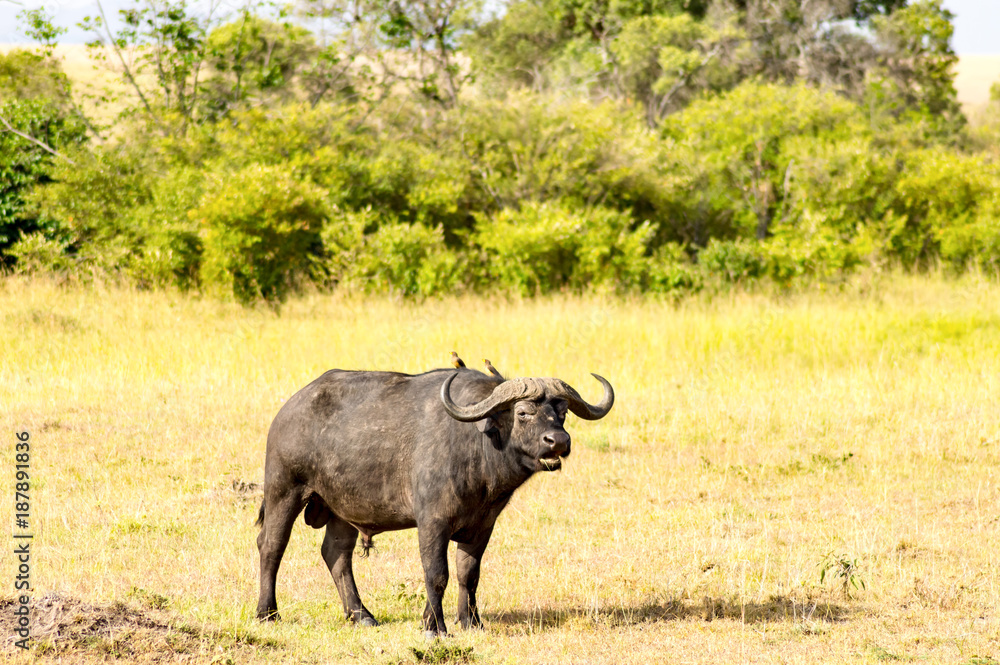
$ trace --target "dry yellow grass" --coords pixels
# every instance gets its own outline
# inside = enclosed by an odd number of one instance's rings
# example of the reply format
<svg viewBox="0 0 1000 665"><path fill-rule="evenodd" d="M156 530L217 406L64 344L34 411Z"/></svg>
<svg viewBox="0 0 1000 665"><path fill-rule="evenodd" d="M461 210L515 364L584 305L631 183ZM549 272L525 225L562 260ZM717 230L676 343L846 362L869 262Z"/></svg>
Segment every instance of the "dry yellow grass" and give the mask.
<svg viewBox="0 0 1000 665"><path fill-rule="evenodd" d="M91 57L96 53L82 44L65 44L57 47L53 55L61 64L63 70L71 81L74 99L94 122L101 127L113 126L122 109L139 105L139 100L133 89L124 81L122 73L123 69L117 56L111 48L104 49L103 59ZM143 74L138 78L147 94L156 83L150 74ZM14 48L34 48L30 45L8 45L0 45L0 52L4 53ZM130 64L135 54L127 51L122 54Z"/></svg>
<svg viewBox="0 0 1000 665"><path fill-rule="evenodd" d="M990 89L993 83L1000 83L1000 54L995 55L965 55L960 57L956 70L955 83L959 101L964 107L967 113L971 113L986 105L990 98Z"/></svg>
<svg viewBox="0 0 1000 665"><path fill-rule="evenodd" d="M101 122L113 121L114 113L122 106L114 103L99 108L86 100L90 96L102 94L105 90L134 102L132 91L120 81L120 67L113 52L108 51L106 63L91 60L85 45L60 45L56 52L56 57L62 60L64 70L74 83L79 97L84 100L86 108ZM989 101L989 92L992 84L1000 81L1000 54L992 55L961 55L955 71L955 83L959 101L968 113L975 113ZM11 45L0 45L0 53L15 47ZM152 84L147 78L143 83Z"/></svg>
<svg viewBox="0 0 1000 665"><path fill-rule="evenodd" d="M418 629L423 585L414 531L381 535L372 558L355 562L361 593L383 626L365 630L345 624L335 590L318 552L322 534L298 522L278 580L283 623L260 626L253 617L257 594L256 517L267 427L284 399L329 367L422 371L447 365L452 348L469 358L489 357L507 375L559 375L594 400L600 388L587 374L595 370L613 381L619 398L611 415L597 424L569 419L575 447L562 472L536 477L520 490L501 518L485 560L480 596L486 631L467 633L454 628L454 576L445 601L456 650L470 647L479 663L615 663L690 662L831 663L918 659L922 662L989 663L1000 657L1000 287L992 282L898 278L848 288L844 293L769 298L743 295L677 304L564 297L527 301L464 299L418 304L312 295L289 303L280 314L178 295L101 288L71 289L9 279L0 284L0 414L5 469L12 469L14 431L32 433L36 533L35 598L53 591L98 607L122 601L140 613L164 604L168 620L189 628L144 643L135 631L61 642L14 661L48 657L83 663L123 652L127 658L227 662L397 662L415 659L410 647L425 648ZM820 584L821 563L830 555L855 560L865 587L845 594L838 579ZM14 561L4 556L0 576L10 599Z"/></svg>

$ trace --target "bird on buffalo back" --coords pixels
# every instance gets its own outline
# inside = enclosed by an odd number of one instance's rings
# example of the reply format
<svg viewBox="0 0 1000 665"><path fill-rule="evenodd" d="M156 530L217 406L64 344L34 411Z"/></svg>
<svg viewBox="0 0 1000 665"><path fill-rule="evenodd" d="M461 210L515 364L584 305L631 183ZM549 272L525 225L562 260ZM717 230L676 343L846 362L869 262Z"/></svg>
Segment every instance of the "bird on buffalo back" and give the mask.
<svg viewBox="0 0 1000 665"><path fill-rule="evenodd" d="M457 352L453 351L451 353L451 364L457 369L466 368L466 365L462 359L458 356Z"/></svg>
<svg viewBox="0 0 1000 665"><path fill-rule="evenodd" d="M490 374L497 378L504 380L504 378L498 370L494 367L489 359L484 359L484 363L486 368Z"/></svg>

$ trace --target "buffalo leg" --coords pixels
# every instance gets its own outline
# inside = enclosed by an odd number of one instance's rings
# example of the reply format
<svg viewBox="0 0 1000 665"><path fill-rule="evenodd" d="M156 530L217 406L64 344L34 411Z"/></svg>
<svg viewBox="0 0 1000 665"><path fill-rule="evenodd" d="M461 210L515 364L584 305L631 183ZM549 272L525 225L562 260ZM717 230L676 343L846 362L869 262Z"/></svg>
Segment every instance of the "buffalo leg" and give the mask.
<svg viewBox="0 0 1000 665"><path fill-rule="evenodd" d="M305 504L297 491L290 491L281 496L267 495L265 499L264 519L257 541L260 558L260 592L257 610L257 618L263 620L276 620L280 618L278 614L275 592L276 577L294 522Z"/></svg>
<svg viewBox="0 0 1000 665"><path fill-rule="evenodd" d="M358 533L357 529L334 515L326 526L326 531L321 550L323 558L329 569L341 599L346 617L362 626L377 626L378 624L371 613L362 603L356 585L353 573L353 552L357 541Z"/></svg>
<svg viewBox="0 0 1000 665"><path fill-rule="evenodd" d="M457 575L459 587L458 596L458 620L464 629L483 627L478 610L476 595L480 574L480 565L482 557L491 536L492 528L489 528L471 543L459 543L456 556L457 566Z"/></svg>
<svg viewBox="0 0 1000 665"><path fill-rule="evenodd" d="M448 583L448 571L447 552L450 536L442 529L433 525L422 526L418 525L418 538L422 564L424 571L427 597L427 601L423 614L423 628L428 637L442 636L447 634L442 607L442 598Z"/></svg>

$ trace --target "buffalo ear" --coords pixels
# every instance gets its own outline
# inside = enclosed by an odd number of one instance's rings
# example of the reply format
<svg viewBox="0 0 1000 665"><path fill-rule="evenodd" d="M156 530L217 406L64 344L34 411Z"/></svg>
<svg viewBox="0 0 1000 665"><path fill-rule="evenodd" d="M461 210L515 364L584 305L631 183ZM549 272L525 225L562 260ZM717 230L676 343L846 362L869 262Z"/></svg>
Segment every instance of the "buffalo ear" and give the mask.
<svg viewBox="0 0 1000 665"><path fill-rule="evenodd" d="M493 417L489 416L475 422L479 431L488 435L498 431L497 424Z"/></svg>

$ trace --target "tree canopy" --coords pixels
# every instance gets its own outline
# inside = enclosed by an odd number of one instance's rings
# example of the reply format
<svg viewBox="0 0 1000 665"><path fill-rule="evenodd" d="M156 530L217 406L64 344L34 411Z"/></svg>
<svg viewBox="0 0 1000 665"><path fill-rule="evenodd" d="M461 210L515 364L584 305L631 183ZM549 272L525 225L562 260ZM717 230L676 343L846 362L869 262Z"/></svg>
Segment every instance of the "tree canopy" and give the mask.
<svg viewBox="0 0 1000 665"><path fill-rule="evenodd" d="M83 97L63 73L55 49L62 29L43 11L22 12L25 28L39 47L0 55L0 255L8 271L58 271L83 280L100 273L151 287L171 286L276 302L304 285L397 291L410 296L492 288L531 295L557 289L674 292L766 279L786 286L798 280L841 278L859 267L895 262L917 271L931 265L997 270L1000 255L1000 100L971 128L956 99L951 14L936 0L514 0L490 16L477 0L303 0L278 12L260 4L231 13L203 12L184 0L164 4L135 0L113 29L103 14L85 19L95 57L112 69L129 92ZM102 103L115 110L114 121L101 125L85 109Z"/></svg>

